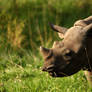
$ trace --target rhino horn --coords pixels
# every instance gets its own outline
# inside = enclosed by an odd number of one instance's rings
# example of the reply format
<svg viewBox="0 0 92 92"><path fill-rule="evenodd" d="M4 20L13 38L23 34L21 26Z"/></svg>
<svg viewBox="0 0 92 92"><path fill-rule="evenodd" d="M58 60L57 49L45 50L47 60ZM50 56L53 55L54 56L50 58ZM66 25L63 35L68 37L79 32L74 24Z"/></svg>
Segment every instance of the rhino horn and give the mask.
<svg viewBox="0 0 92 92"><path fill-rule="evenodd" d="M40 50L42 54L44 57L48 56L48 55L50 51L50 50L41 46L40 45Z"/></svg>

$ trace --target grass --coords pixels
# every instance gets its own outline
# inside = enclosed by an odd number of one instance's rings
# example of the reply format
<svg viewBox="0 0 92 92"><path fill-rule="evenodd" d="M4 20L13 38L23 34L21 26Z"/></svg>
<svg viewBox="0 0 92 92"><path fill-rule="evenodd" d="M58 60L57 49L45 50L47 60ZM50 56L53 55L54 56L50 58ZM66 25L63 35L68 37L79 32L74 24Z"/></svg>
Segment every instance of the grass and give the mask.
<svg viewBox="0 0 92 92"><path fill-rule="evenodd" d="M1 10L0 17L0 46L3 50L7 47L9 49L13 48L13 49L17 48L21 49L20 48L35 50L38 46L43 45L47 47L53 46L51 45L53 42L53 41L57 40L56 33L52 31L48 23L50 22L51 23L66 27L68 28L73 25L74 22L79 19L82 19L91 15L92 5L91 1L89 0L82 1L76 0L67 0L67 3L66 0L57 0L57 2L54 0L17 0L6 0L2 1L0 0L0 12Z"/></svg>
<svg viewBox="0 0 92 92"><path fill-rule="evenodd" d="M40 55L35 57L35 55L34 57L30 51L29 53L25 53L25 55L21 57L19 55L15 54L10 54L6 55L4 54L0 56L0 92L91 92L92 90L88 85L88 84L84 75L83 71L81 71L78 73L72 76L63 78L53 78L48 75L48 73L45 73L41 71L41 67L43 63L42 59L41 59Z"/></svg>
<svg viewBox="0 0 92 92"><path fill-rule="evenodd" d="M92 14L91 12L92 8L92 4L90 0L86 1L72 0L67 0L67 2L64 0L58 0L57 2L54 0L26 0L6 0L2 1L0 0L0 4L1 8L0 7L1 12L0 17L0 92L91 92L92 88L89 87L86 79L82 70L78 73L72 76L64 78L53 78L48 75L48 73L45 73L41 71L41 67L43 63L43 60L40 55L37 48L41 45L45 46L46 47L51 47L54 41L56 40L60 40L57 36L55 32L52 32L51 28L49 26L48 22L49 22L63 26L68 27L72 26L75 21L81 18L84 18ZM25 51L19 50L22 48L29 50L28 49L33 50L31 51ZM4 50L8 52L9 53L5 53ZM12 53L10 54L9 49ZM18 53L15 52L18 51ZM15 51L14 53L12 52Z"/></svg>

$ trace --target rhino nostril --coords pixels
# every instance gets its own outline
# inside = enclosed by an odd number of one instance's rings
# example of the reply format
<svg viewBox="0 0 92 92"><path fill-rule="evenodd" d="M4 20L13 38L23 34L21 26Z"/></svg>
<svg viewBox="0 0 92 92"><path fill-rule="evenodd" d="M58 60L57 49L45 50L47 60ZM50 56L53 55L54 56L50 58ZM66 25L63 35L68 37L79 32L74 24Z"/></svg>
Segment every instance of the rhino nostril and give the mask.
<svg viewBox="0 0 92 92"><path fill-rule="evenodd" d="M42 71L46 71L47 70L46 66L45 68L42 68Z"/></svg>
<svg viewBox="0 0 92 92"><path fill-rule="evenodd" d="M43 71L48 71L46 72L53 71L54 67L55 66L51 65L47 67L43 67L42 70Z"/></svg>

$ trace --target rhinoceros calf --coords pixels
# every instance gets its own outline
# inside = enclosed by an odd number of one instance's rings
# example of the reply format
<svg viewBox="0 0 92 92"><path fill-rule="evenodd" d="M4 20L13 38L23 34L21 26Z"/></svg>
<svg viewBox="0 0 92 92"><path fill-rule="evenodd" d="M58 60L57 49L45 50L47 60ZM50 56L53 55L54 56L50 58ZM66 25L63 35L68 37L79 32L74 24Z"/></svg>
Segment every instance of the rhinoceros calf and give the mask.
<svg viewBox="0 0 92 92"><path fill-rule="evenodd" d="M54 42L53 47L48 49L49 48L40 47L40 50L43 56L44 60L44 64L42 70L49 73L51 75L49 76L56 77L60 77L69 76L74 74L81 70L81 69L86 70L85 73L85 74L87 78L87 79L91 84L92 86L92 77L91 79L92 75L92 16L89 17L85 19L76 21L73 26L74 27L69 28L69 29L55 25L52 24L50 25L52 29L58 32L60 38L63 38L63 40L58 42L59 41Z"/></svg>

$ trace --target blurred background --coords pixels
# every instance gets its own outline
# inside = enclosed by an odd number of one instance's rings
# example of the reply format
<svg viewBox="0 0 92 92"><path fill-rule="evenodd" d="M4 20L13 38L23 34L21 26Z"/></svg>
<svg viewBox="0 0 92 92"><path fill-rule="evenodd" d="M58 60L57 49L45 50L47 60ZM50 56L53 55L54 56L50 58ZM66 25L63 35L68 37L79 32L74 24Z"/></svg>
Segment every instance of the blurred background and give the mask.
<svg viewBox="0 0 92 92"><path fill-rule="evenodd" d="M55 32L52 32L51 28L50 28L48 23L50 22L58 25L68 27L72 26L75 21L89 16L92 15L92 0L56 0L17 0L0 0L0 48L2 51L7 50L9 51L10 50L20 51L22 49L26 49L26 50L30 49L30 50L35 52L39 47L41 45L48 47L51 45L52 45L53 41L58 39L58 38Z"/></svg>
<svg viewBox="0 0 92 92"><path fill-rule="evenodd" d="M50 88L53 84L47 87L47 86L42 87L43 84L44 86L46 81L46 76L45 74L41 76L41 74L40 67L42 66L43 60L40 54L39 49L40 45L47 47L52 47L53 42L56 40L60 40L56 32L53 32L49 26L49 22L62 26L67 27L67 28L71 27L76 20L82 19L92 15L92 0L0 0L0 76L0 86L1 84L0 92L24 92L24 89L27 88L25 92L28 92L29 89L30 91L29 92L43 92L47 89L48 91L45 92L61 92L62 91L59 91L60 88L57 89L55 83L54 85L56 91L50 91ZM79 92L88 92L90 91L85 91L86 87L87 87L85 78L83 77L82 81L84 80L83 84L80 89L79 84L81 82L81 78L76 80L79 80L79 83L77 83L74 90L75 90L77 86L79 88ZM65 86L68 87L69 89L65 88L62 92L74 92L76 91L71 91L72 86L69 88L69 83ZM42 80L34 81L36 80L29 82L28 79L34 78L40 79L39 75L42 79L44 75L44 79ZM70 82L72 78L73 80L71 84L72 85L74 83L77 77L71 77ZM47 85L54 81L56 81L57 80L48 79ZM80 74L76 76L85 76L81 72ZM33 87L29 86L30 84L31 86L31 82L32 82ZM16 86L14 85L15 81L17 83ZM69 81L67 78L68 81L65 80L65 83ZM23 78L29 78L24 80ZM22 79L23 83L20 83ZM59 85L59 82L57 82L57 85ZM10 86L6 84L10 84L12 86ZM64 89L64 86L60 87L62 88L63 87ZM41 86L40 84L43 82ZM27 84L28 81L29 84ZM36 89L39 88L41 89ZM71 90L69 91L66 90Z"/></svg>

